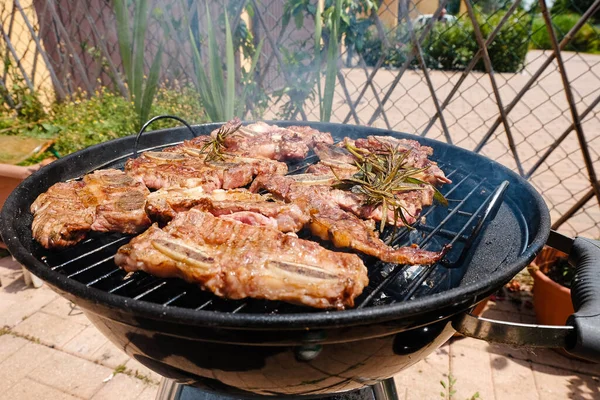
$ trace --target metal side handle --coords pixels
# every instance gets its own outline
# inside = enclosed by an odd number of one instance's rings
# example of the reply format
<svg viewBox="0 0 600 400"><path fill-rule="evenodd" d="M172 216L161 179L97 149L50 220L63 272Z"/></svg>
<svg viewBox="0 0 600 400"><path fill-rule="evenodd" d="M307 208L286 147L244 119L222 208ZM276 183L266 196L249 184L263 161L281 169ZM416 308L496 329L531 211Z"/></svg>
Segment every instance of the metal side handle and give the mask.
<svg viewBox="0 0 600 400"><path fill-rule="evenodd" d="M549 326L513 323L493 320L473 316L468 313L461 315L452 322L453 327L463 335L497 343L511 344L517 346L563 348L571 354L596 362L600 362L600 241L577 237L574 240L552 231L548 244L569 254L569 262L575 269L575 277L572 283L571 295L575 313L569 317L566 326Z"/></svg>
<svg viewBox="0 0 600 400"><path fill-rule="evenodd" d="M453 328L463 335L487 341L493 343L507 344L522 347L530 347L563 348L567 346L568 337L574 333L575 328L572 326L555 326L517 323L494 320L475 316L465 313L451 323Z"/></svg>

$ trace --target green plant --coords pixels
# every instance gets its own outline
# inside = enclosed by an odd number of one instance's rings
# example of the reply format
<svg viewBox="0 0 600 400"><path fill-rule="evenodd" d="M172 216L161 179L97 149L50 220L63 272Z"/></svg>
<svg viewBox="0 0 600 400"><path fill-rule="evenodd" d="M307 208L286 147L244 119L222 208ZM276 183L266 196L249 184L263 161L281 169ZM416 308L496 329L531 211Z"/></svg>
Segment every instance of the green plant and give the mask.
<svg viewBox="0 0 600 400"><path fill-rule="evenodd" d="M559 257L553 262L547 263L540 268L540 271L550 278L550 279L559 284L567 288L571 288L572 281L575 275L575 269L568 263L568 259L564 257Z"/></svg>
<svg viewBox="0 0 600 400"><path fill-rule="evenodd" d="M594 2L593 0L555 0L552 6L551 11L552 15L567 14L582 14L591 7ZM600 10L597 10L592 16L592 22L597 23L600 19Z"/></svg>
<svg viewBox="0 0 600 400"><path fill-rule="evenodd" d="M472 23L464 16L454 24L440 23L435 23L421 46L426 65L431 69L450 70L464 70L477 52L479 47L476 40ZM518 72L523 68L528 47L531 18L523 9L510 16L492 43L488 47L488 52L493 67L496 72ZM383 65L389 67L399 67L405 63L412 50L412 45L405 25L399 25L394 32L387 35L391 46L386 49L376 31L372 29L368 31L365 41L365 46L360 50L367 65L374 66L383 56ZM483 36L488 37L506 13L501 11L490 16L481 13L476 6L476 13ZM474 68L475 70L486 71L482 60ZM414 67L418 64L414 59L410 66Z"/></svg>
<svg viewBox="0 0 600 400"><path fill-rule="evenodd" d="M153 60L147 77L144 83L145 38L149 16L148 5L148 0L141 0L135 3L133 23L133 31L131 31L127 4L126 0L114 0L114 6L116 18L119 49L126 77L130 98L133 102L137 116L136 129L140 128L147 120L151 109L158 83L162 58L163 47L161 43Z"/></svg>
<svg viewBox="0 0 600 400"><path fill-rule="evenodd" d="M200 97L207 114L211 121L223 121L231 119L237 115L244 116L247 110L246 99L252 86L243 84L240 93L236 93L236 85L234 52L234 45L229 20L225 13L225 52L226 58L224 75L216 37L211 18L210 12L207 5L206 11L208 36L208 75L205 71L203 62L200 52L200 47L191 28L189 32L194 54L194 64L197 81L197 86ZM248 71L243 70L242 74L244 81L252 76L259 58L263 43L261 40L251 60L251 65Z"/></svg>
<svg viewBox="0 0 600 400"><path fill-rule="evenodd" d="M600 35L595 27L589 23L585 23L581 28L574 36L564 50L571 51L576 51L592 53L600 53ZM535 49L553 49L552 44L543 17L536 17L533 22L531 47ZM564 14L562 15L556 15L552 16L552 23L559 43L577 22L581 16L574 14Z"/></svg>
<svg viewBox="0 0 600 400"><path fill-rule="evenodd" d="M317 68L316 77L317 92L319 96L320 116L320 121L325 122L329 122L331 117L337 70L337 62L339 54L339 37L341 20L342 4L342 0L337 0L333 9L327 8L324 17L329 23L331 34L327 48L325 83L324 89L322 90L320 80L322 27L321 9L318 6L315 21L315 63Z"/></svg>
<svg viewBox="0 0 600 400"><path fill-rule="evenodd" d="M440 383L444 390L440 392L440 396L442 399L449 400L453 398L456 394L455 384L458 380L448 373L447 380L447 384L444 380L440 380ZM480 398L479 392L475 392L471 397L465 400L476 400Z"/></svg>
<svg viewBox="0 0 600 400"><path fill-rule="evenodd" d="M17 117L22 121L30 123L40 121L46 117L46 112L37 92L32 91L16 66L11 62L10 58L6 58L4 64L10 82L2 82L0 89L0 115L10 120L11 116ZM10 126L10 121L8 125L4 125L0 120L0 129ZM3 85L8 84L8 86Z"/></svg>
<svg viewBox="0 0 600 400"><path fill-rule="evenodd" d="M338 70L339 46L346 27L350 22L349 12L355 13L359 10L368 10L375 6L370 0L362 0L354 3L348 0L327 0L317 5L307 0L288 0L284 6L282 25L285 30L293 17L297 29L302 27L305 15L314 18L315 27L312 45L312 52L308 49L311 41L305 41L297 44L298 49L291 53L282 46L279 50L285 54L283 67L287 70L288 79L285 87L275 92L277 99L275 103L279 103L286 94L287 99L280 108L279 117L293 120L303 108L307 100L314 100L316 94L318 98L319 116L321 121L329 121L331 117L334 92ZM322 66L325 66L325 83L321 85Z"/></svg>
<svg viewBox="0 0 600 400"><path fill-rule="evenodd" d="M14 125L10 133L26 136L56 138L53 148L60 157L92 145L105 141L135 133L138 119L134 104L118 94L104 88L100 88L91 96L83 92L77 94L63 103L53 105L46 118L43 122L34 124L22 124L19 119L14 119ZM170 87L162 86L157 89L151 112L155 114L176 114L191 123L200 123L206 121L203 110L198 101L197 93L194 88L186 86L181 87L177 82L165 82ZM160 120L151 125L150 129L160 129L179 125L179 123L169 120ZM46 152L37 157L26 160L22 165L31 165L53 155Z"/></svg>

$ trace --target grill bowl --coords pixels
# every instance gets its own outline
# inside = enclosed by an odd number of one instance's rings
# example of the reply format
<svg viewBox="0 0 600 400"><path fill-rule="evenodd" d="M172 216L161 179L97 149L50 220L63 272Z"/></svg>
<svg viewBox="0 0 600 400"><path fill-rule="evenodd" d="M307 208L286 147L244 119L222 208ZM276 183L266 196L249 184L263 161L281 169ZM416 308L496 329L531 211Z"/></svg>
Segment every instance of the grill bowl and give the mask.
<svg viewBox="0 0 600 400"><path fill-rule="evenodd" d="M540 195L523 179L495 162L463 149L431 140L374 128L335 124L309 123L313 128L331 132L335 139L385 135L413 139L434 148L433 160L438 161L446 172L453 170L453 183L443 189L451 201L449 210L436 207L426 219L431 223L401 237L403 243L420 241L460 204L468 208L455 214L467 220L479 210L494 189L506 180L509 184L502 203L494 219L486 225L464 259L458 265L422 267L392 266L367 260L371 283L358 302L358 308L342 311L317 311L270 302L248 302L239 310L240 303L223 301L176 280L163 281L138 273L132 282L123 286L103 286L102 281L118 282L123 276L111 266L112 249L129 238L117 235L93 235L92 239L60 254L45 252L32 240L30 203L55 182L77 178L98 168L120 167L133 151L134 137L122 138L91 147L54 162L26 179L7 200L0 217L0 227L4 241L15 258L60 293L84 309L89 318L102 332L131 356L162 375L226 393L272 395L314 395L354 389L390 377L423 358L446 341L454 332L449 323L453 316L465 312L504 284L533 259L546 240L550 229L548 210ZM181 127L148 133L140 140L140 150L157 149L189 138L189 132ZM457 231L468 224L451 222L432 237L429 243L434 249L459 236L454 248L458 251L468 232L456 236ZM198 134L207 134L220 125L209 124L194 127ZM472 191L477 198L459 203ZM283 127L300 123L276 122ZM162 294L166 288L180 290ZM106 255L98 247L110 250Z"/></svg>

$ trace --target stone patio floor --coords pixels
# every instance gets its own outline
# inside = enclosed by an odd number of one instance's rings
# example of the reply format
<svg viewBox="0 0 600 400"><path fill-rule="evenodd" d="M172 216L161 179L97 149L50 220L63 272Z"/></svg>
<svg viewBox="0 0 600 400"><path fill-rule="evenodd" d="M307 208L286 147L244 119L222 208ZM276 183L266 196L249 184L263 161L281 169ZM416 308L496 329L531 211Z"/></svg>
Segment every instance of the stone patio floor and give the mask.
<svg viewBox="0 0 600 400"><path fill-rule="evenodd" d="M82 311L44 285L37 289L25 286L20 266L10 257L0 258L0 327L4 327L0 332L0 399L112 399L127 400L155 399L160 376L133 360L106 339L87 319ZM528 351L466 338L455 338L427 358L396 377L396 383L401 399L470 399L478 393L478 399L490 400L519 399L600 399L600 365L574 360L551 350ZM521 322L535 322L531 304L526 297L518 300L489 301L484 317ZM449 376L455 382L452 388L454 395L450 396L439 381L444 381L448 387Z"/></svg>

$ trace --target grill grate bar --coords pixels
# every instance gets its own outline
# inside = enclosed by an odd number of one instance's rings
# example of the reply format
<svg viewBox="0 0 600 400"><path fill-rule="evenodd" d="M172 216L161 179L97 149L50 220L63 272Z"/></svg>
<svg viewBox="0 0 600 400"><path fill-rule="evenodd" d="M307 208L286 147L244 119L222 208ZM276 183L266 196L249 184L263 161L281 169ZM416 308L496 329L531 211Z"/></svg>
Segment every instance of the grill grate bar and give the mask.
<svg viewBox="0 0 600 400"><path fill-rule="evenodd" d="M183 291L162 304L162 305L166 306L169 305L175 301L186 295L188 293L185 291Z"/></svg>
<svg viewBox="0 0 600 400"><path fill-rule="evenodd" d="M78 270L75 272L66 276L69 278L71 278L91 269L103 264L109 261L113 258L113 256L109 256L97 262L93 263L88 266Z"/></svg>
<svg viewBox="0 0 600 400"><path fill-rule="evenodd" d="M118 290L129 285L134 282L135 279L134 278L130 278L126 280L121 284L115 287L107 291L110 293L113 293Z"/></svg>
<svg viewBox="0 0 600 400"><path fill-rule="evenodd" d="M73 262L77 261L104 250L121 242L130 240L130 237L126 236L127 237L122 237L110 242L97 247L90 251L84 253L72 258L65 262L51 267L53 271L63 268L68 265L73 263ZM85 243L90 243L93 239L88 239Z"/></svg>
<svg viewBox="0 0 600 400"><path fill-rule="evenodd" d="M246 307L247 305L247 303L244 303L242 304L238 307L232 311L230 312L234 314L240 311Z"/></svg>
<svg viewBox="0 0 600 400"><path fill-rule="evenodd" d="M402 297L402 301L406 301L412 297L416 291L422 284L431 274L435 270L434 266L426 266L420 270L416 278L411 283L408 288L408 292Z"/></svg>
<svg viewBox="0 0 600 400"><path fill-rule="evenodd" d="M88 287L97 283L113 275L121 270L120 268L116 268L111 271L93 280L86 283L84 284Z"/></svg>
<svg viewBox="0 0 600 400"><path fill-rule="evenodd" d="M159 284L137 296L134 297L135 300L139 300L143 298L145 296L153 292L163 286L168 282L164 281L163 281L159 283Z"/></svg>
<svg viewBox="0 0 600 400"><path fill-rule="evenodd" d="M468 199L474 194L476 193L479 188L483 185L486 180L485 177L467 194L449 214L438 224L420 244L420 246L426 246L431 239L450 219L454 215L458 212L458 208L465 204Z"/></svg>
<svg viewBox="0 0 600 400"><path fill-rule="evenodd" d="M195 309L196 310L201 310L207 307L213 303L213 299L210 299L204 303L200 306Z"/></svg>

